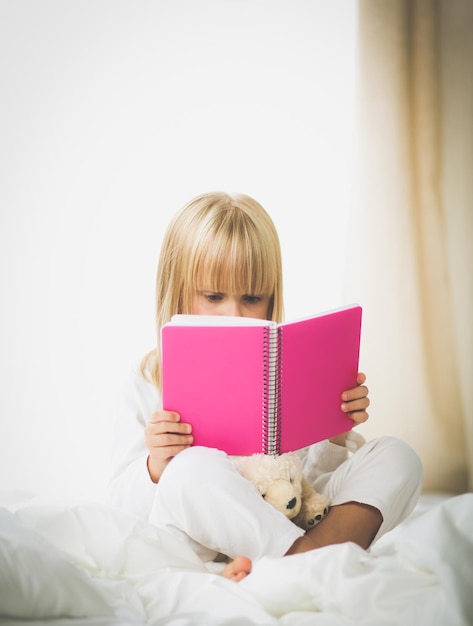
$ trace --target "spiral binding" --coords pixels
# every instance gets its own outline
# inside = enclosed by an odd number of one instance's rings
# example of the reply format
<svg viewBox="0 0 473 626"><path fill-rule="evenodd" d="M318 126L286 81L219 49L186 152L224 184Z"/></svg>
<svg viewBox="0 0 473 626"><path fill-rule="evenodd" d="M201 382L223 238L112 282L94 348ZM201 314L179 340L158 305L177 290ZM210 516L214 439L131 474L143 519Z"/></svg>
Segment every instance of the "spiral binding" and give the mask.
<svg viewBox="0 0 473 626"><path fill-rule="evenodd" d="M283 331L282 327L277 327L277 348L278 362L276 370L277 376L275 394L276 433L277 431L276 442L276 453L280 455L281 445L281 428L282 406L282 397L281 399L282 389L283 363Z"/></svg>
<svg viewBox="0 0 473 626"><path fill-rule="evenodd" d="M280 377L278 365L281 339L278 327L274 325L266 327L263 337L263 363L264 373L262 407L263 411L262 420L262 449L265 454L275 455L279 454L280 440L280 422L279 418L280 404Z"/></svg>

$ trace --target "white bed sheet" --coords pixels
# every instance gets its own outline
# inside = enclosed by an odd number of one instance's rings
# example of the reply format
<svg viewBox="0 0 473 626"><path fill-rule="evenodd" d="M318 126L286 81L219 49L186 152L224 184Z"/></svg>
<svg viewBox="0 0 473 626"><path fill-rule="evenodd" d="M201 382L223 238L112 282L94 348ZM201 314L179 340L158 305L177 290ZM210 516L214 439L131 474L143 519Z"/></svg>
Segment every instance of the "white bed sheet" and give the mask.
<svg viewBox="0 0 473 626"><path fill-rule="evenodd" d="M281 558L265 558L255 563L251 575L238 584L208 572L188 548L166 534L115 509L99 504L85 503L43 502L40 498L13 503L12 498L0 498L3 511L3 527L10 527L9 541L2 534L4 566L15 566L15 579L2 603L2 573L0 582L0 624L75 626L145 625L150 626L248 626L260 624L335 626L361 625L366 626L468 626L473 624L473 493L457 496L423 496L414 513L399 527L384 537L368 552L351 543L331 546L309 553ZM54 572L47 575L47 567L57 567L57 562L49 563L51 553L75 567L87 589L80 593L86 600L89 592L98 595L106 609L101 615L100 602L92 602L86 610L76 607L68 589L63 590L66 598L56 598L70 571L66 568L60 581L54 580ZM21 558L11 556L15 541L20 542L24 531L31 534L29 541L38 542L38 554L31 558L31 544ZM35 595L50 596L51 603L40 619L34 603ZM85 613L82 617L70 618L63 614L69 602L77 615ZM4 615L7 602L11 613L12 604L18 609L15 619ZM55 600L63 600L62 614L54 614ZM15 536L16 524L20 529L19 536Z"/></svg>

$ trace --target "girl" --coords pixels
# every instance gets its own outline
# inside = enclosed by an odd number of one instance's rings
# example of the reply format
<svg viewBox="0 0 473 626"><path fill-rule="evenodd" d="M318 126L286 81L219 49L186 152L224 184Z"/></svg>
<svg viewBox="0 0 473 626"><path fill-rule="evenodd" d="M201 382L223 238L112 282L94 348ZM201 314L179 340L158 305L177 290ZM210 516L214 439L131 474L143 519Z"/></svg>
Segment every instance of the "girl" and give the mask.
<svg viewBox="0 0 473 626"><path fill-rule="evenodd" d="M393 437L382 437L367 443L353 431L299 451L305 475L317 491L325 493L331 500L330 512L320 523L306 533L270 506L236 470L230 458L219 450L193 446L192 425L181 422L177 413L160 409L161 376L161 327L176 313L246 316L281 321L283 316L281 252L277 232L268 214L255 200L247 196L210 193L193 199L172 219L165 236L158 266L156 292L157 346L142 361L140 371L135 373L117 423L109 497L113 503L146 519L182 539L207 563L221 554L233 561L222 571L226 576L239 581L251 569L251 561L264 555L279 556L300 552L335 543L352 541L365 548L407 516L417 501L421 487L422 468L417 455L405 442ZM368 394L364 374L358 373L357 387L341 393L341 407L357 425L367 420ZM235 558L243 554L250 558Z"/></svg>

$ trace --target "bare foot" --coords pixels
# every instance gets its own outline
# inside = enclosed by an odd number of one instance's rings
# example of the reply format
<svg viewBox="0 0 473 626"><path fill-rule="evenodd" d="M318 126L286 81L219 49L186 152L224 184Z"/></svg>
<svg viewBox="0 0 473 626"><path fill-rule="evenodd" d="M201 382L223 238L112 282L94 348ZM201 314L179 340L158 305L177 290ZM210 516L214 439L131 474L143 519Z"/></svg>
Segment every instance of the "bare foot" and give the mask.
<svg viewBox="0 0 473 626"><path fill-rule="evenodd" d="M246 557L237 557L225 566L222 572L222 576L226 578L235 582L239 582L244 578L251 572L252 564L250 559Z"/></svg>

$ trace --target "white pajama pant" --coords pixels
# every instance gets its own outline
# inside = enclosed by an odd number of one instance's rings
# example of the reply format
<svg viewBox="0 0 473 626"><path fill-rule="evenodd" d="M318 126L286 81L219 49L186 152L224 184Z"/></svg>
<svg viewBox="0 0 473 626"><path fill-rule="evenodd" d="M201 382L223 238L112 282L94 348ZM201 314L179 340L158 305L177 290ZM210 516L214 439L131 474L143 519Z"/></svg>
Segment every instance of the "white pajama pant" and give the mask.
<svg viewBox="0 0 473 626"><path fill-rule="evenodd" d="M203 561L212 561L220 552L232 558L243 555L255 560L265 556L282 556L304 532L264 500L254 486L239 474L229 456L218 450L201 447L192 447L180 453L170 462L158 483L149 521L172 534L189 545ZM380 437L365 444L333 471L318 478L313 487L328 496L333 506L353 501L373 506L381 512L383 520L376 539L399 523L412 511L420 494L422 479L422 466L417 455L408 444L395 437Z"/></svg>

